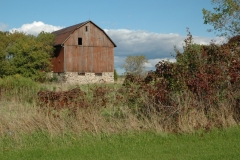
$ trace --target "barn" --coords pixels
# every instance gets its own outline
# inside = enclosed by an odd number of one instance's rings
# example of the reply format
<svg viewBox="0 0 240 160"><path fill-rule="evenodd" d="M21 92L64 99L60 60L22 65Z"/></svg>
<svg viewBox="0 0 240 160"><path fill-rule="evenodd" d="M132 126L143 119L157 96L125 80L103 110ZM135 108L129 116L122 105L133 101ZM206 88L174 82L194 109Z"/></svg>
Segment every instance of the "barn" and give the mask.
<svg viewBox="0 0 240 160"><path fill-rule="evenodd" d="M62 29L51 33L55 35L54 45L55 49L54 54L51 61L52 63L52 70L53 74L57 76L59 80L69 83L87 83L110 82L114 82L114 48L117 46L105 32L105 31L91 21L87 21Z"/></svg>

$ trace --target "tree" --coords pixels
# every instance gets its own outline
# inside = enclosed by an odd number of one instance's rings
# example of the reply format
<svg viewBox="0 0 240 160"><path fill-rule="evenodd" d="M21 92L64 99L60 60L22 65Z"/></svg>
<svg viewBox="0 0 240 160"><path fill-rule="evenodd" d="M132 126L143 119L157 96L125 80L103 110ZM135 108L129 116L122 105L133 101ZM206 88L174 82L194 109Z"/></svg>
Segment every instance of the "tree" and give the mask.
<svg viewBox="0 0 240 160"><path fill-rule="evenodd" d="M54 35L49 33L41 32L38 36L28 35L24 33L20 32L16 32L12 33L7 32L0 35L4 43L0 44L0 64L4 66L0 70L0 77L11 75L19 74L25 77L28 77L36 81L44 81L48 72L49 72L51 68L51 64L50 59L54 49L53 45Z"/></svg>
<svg viewBox="0 0 240 160"><path fill-rule="evenodd" d="M141 75L141 76L145 74L145 63L148 63L148 61L145 56L146 55L140 55L138 56L128 56L125 60L124 64L122 66L125 70L126 71L125 74L129 73L130 74L137 75Z"/></svg>
<svg viewBox="0 0 240 160"><path fill-rule="evenodd" d="M115 68L114 71L114 81L117 81L118 79L118 74Z"/></svg>
<svg viewBox="0 0 240 160"><path fill-rule="evenodd" d="M6 60L6 49L9 43L8 40L9 42L9 38L7 36L8 32L1 32L0 30L0 40L1 38L0 45L0 67L1 65L0 70L0 76L4 75L4 71L8 68L9 68L8 64Z"/></svg>
<svg viewBox="0 0 240 160"><path fill-rule="evenodd" d="M218 5L212 9L215 11L211 11L204 9L201 11L203 12L204 24L208 24L212 25L217 32L220 32L219 36L223 36L230 37L235 36L240 34L240 1L238 0L212 0L212 5ZM209 29L210 32L214 30L210 29Z"/></svg>

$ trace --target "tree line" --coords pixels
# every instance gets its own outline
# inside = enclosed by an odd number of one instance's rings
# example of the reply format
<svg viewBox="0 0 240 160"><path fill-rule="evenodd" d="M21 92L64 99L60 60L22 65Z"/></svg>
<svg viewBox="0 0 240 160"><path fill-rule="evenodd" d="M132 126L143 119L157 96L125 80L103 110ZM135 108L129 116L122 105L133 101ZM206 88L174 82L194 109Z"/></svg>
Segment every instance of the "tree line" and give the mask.
<svg viewBox="0 0 240 160"><path fill-rule="evenodd" d="M0 40L1 38L0 45L0 77L2 78L6 76L16 75L18 74L32 79L35 81L45 81L47 77L47 72L51 71L51 57L54 51L53 43L54 41L54 35L46 32L42 32L36 36L27 34L22 32L0 32Z"/></svg>

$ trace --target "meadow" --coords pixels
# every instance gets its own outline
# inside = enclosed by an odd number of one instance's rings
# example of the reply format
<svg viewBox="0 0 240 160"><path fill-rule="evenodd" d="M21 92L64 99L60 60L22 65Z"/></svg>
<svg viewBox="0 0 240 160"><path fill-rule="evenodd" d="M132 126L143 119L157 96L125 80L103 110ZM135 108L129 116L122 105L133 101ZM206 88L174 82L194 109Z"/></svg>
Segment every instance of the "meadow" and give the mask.
<svg viewBox="0 0 240 160"><path fill-rule="evenodd" d="M238 122L234 117L234 112L225 108L226 100L220 103L223 108L218 108L218 112L215 110L206 114L202 108L195 108L191 106L193 100L191 96L186 96L188 93L172 95L172 100L178 103L177 108L173 108L159 104L152 104L155 99L151 98L146 90L140 86L132 83L128 83L124 85L120 83L110 84L93 84L79 85L80 89L86 93L84 101L88 107L77 106L76 114L72 115L66 108L49 113L44 111L43 107L50 108L50 106L41 106L38 101L38 91L64 91L78 86L74 85L53 83L38 83L18 75L0 79L1 93L0 106L0 132L1 136L0 141L0 159L237 159L239 155L240 130L238 126ZM156 105L163 108L165 110L157 110ZM152 84L146 87L151 89ZM55 112L58 116L54 116Z"/></svg>

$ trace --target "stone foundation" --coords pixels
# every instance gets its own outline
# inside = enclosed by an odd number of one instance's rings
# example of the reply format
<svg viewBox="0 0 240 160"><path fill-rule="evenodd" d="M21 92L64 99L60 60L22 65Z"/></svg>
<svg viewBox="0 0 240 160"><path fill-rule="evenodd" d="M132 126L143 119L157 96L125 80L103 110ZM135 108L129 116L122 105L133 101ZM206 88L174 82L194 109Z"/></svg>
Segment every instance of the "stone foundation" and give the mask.
<svg viewBox="0 0 240 160"><path fill-rule="evenodd" d="M109 83L113 83L114 81L114 72L110 72L96 73L84 73L70 72L66 72L64 73L53 73L53 75L57 76L59 82L63 82L73 84L81 84L98 83L105 83L103 82Z"/></svg>

